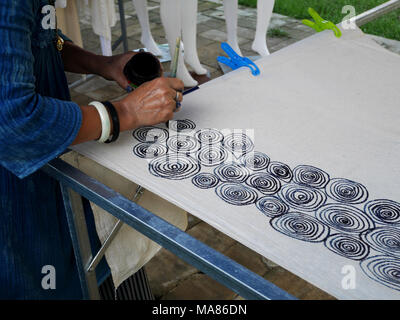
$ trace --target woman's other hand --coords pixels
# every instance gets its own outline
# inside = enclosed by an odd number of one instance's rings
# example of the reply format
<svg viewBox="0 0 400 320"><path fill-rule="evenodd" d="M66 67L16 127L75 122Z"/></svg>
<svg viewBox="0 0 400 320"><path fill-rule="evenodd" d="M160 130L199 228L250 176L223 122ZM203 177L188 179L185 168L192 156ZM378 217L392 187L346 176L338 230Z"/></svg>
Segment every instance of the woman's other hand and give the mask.
<svg viewBox="0 0 400 320"><path fill-rule="evenodd" d="M184 86L183 82L179 79L175 78L158 78L140 86L134 91L128 95L122 100L117 102L113 102L119 113L119 117L121 125L121 131L130 130L143 126L154 125L166 122L173 118L173 113L176 111L177 101L181 102L183 98L182 93Z"/></svg>

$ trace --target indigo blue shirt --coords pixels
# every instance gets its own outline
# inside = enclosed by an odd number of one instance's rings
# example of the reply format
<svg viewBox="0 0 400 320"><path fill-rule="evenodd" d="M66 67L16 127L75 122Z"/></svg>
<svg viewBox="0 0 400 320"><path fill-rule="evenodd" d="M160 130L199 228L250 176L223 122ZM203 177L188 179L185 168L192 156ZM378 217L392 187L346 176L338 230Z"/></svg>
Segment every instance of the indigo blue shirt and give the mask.
<svg viewBox="0 0 400 320"><path fill-rule="evenodd" d="M46 30L42 28L42 19L46 16L42 12L43 5L48 5L50 1L40 0L0 0L0 7L0 298L13 299L81 299L81 293L72 246L58 183L39 170L44 164L61 154L74 140L80 128L82 115L78 105L71 102L61 56L54 45L55 31L51 29ZM43 289L41 280L47 275L46 268L42 270L46 265L54 266L56 273L56 289Z"/></svg>

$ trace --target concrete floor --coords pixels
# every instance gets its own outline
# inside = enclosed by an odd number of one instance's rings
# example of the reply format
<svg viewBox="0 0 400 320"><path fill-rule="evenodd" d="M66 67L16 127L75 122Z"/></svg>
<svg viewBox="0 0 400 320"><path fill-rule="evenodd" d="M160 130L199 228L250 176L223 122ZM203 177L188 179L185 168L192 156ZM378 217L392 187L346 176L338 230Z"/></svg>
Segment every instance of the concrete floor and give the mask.
<svg viewBox="0 0 400 320"><path fill-rule="evenodd" d="M154 295L158 299L241 299L238 295L178 258L166 250L163 249L145 266ZM300 299L333 299L333 297L313 286L296 276L271 262L193 216L189 215L189 225L187 233L236 261ZM226 41L225 23L223 13L222 0L199 0L197 44L200 61L209 70L211 79L221 76L222 72L217 64L216 57L224 53L220 48L221 42ZM297 20L274 13L269 30L280 29L280 37L267 36L268 47L272 53L295 42L311 35L315 32L303 25ZM79 104L85 105L93 100L107 100L116 99L125 93L114 83L95 77L94 78L71 90L72 99ZM239 42L243 55L248 56L257 55L251 49L256 23L256 10L240 6L238 22L238 32ZM129 49L141 48L140 37L140 27L131 0L125 0ZM149 0L148 4L152 33L157 43L162 44L166 43L165 34L159 17L159 0ZM98 37L94 35L90 24L82 17L81 22L82 34L85 48L91 51L100 53L100 46ZM377 37L377 41L394 51L400 52L399 42L386 41ZM114 41L120 36L120 26L118 22L112 31ZM78 80L80 76L68 74L68 78L70 82ZM114 53L121 53L123 48L119 47ZM168 64L163 68L168 71ZM271 32L272 35L279 32Z"/></svg>

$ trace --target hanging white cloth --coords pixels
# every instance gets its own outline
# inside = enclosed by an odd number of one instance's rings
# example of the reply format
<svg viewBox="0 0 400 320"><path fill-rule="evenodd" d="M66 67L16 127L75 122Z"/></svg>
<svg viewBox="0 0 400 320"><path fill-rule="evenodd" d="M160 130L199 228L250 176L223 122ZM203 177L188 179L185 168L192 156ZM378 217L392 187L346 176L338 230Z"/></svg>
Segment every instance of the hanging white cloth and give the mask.
<svg viewBox="0 0 400 320"><path fill-rule="evenodd" d="M149 261L161 248L160 246L129 226L123 225L107 250L105 254L106 259L111 271L113 281L116 288L125 280L135 273ZM78 155L73 151L63 156L64 160L129 199L134 195L137 185L110 170L105 168L92 160ZM142 207L152 212L181 229L185 230L187 226L187 215L185 211L155 195L146 189L137 202ZM117 221L116 218L99 207L91 203L92 208L95 220L96 228L100 241L103 243L110 233Z"/></svg>

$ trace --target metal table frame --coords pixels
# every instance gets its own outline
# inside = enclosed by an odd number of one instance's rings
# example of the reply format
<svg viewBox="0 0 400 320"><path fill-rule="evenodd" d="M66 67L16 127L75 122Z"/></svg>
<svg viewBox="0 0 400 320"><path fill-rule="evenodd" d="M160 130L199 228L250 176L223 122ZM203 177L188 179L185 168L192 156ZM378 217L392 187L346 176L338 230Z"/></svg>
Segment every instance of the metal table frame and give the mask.
<svg viewBox="0 0 400 320"><path fill-rule="evenodd" d="M91 201L131 227L137 230L173 253L182 259L237 293L245 299L294 299L291 295L225 256L192 237L183 231L133 202L63 161L56 158L41 169L52 177L60 182L70 232L72 240L84 299L99 299L99 295L95 271L89 267L93 261L82 202L82 197Z"/></svg>
<svg viewBox="0 0 400 320"><path fill-rule="evenodd" d="M79 274L80 281L84 299L99 299L99 294L95 270L97 264L103 256L107 248L122 225L124 223L135 229L227 287L247 299L295 299L294 297L273 284L187 234L176 227L143 208L68 164L60 159L55 159L43 167L42 170L60 182L62 193ZM83 208L82 197L88 199L114 216L119 220L98 253L93 258ZM379 6L350 19L360 26L400 7L400 0L391 0ZM126 52L128 50L123 0L118 0L122 34L113 46L113 50L122 43ZM139 197L142 189L138 189L135 198Z"/></svg>

